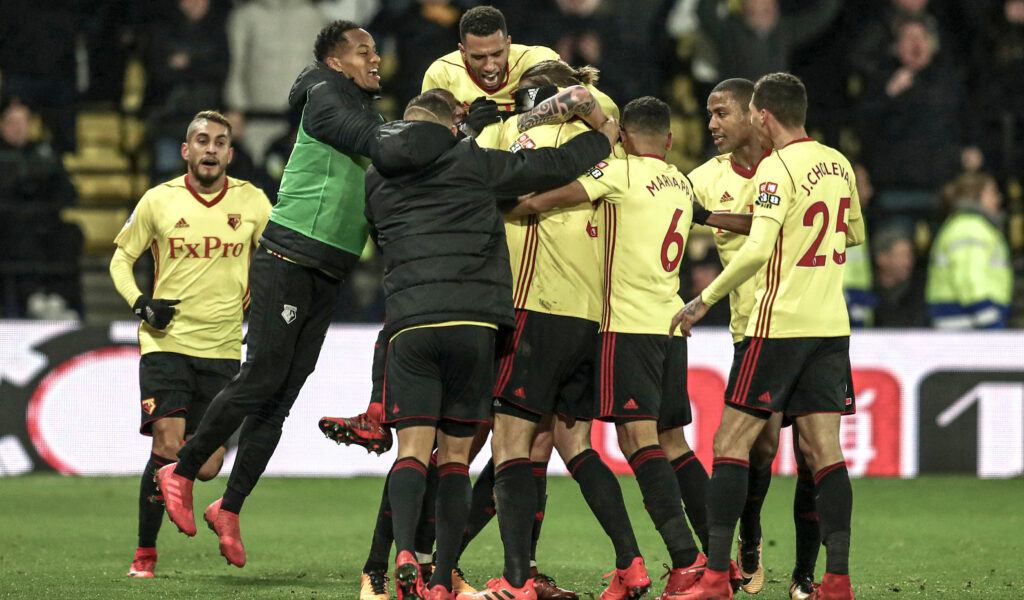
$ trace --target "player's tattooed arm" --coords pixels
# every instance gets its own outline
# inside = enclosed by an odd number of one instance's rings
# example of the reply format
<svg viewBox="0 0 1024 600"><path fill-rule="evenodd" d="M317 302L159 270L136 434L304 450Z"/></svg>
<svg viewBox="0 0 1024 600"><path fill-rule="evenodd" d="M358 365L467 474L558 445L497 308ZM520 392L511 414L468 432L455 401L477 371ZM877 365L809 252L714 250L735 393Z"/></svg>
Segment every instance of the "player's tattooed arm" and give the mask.
<svg viewBox="0 0 1024 600"><path fill-rule="evenodd" d="M669 336L673 335L676 328L679 327L681 333L687 337L691 336L691 328L697 322L707 313L710 307L704 304L700 295L698 295L686 304L673 318L670 325Z"/></svg>
<svg viewBox="0 0 1024 600"><path fill-rule="evenodd" d="M539 125L563 122L575 116L579 116L597 130L606 120L605 114L589 90L579 84L562 90L554 96L545 100L529 111L518 116L517 121L518 130L522 132Z"/></svg>

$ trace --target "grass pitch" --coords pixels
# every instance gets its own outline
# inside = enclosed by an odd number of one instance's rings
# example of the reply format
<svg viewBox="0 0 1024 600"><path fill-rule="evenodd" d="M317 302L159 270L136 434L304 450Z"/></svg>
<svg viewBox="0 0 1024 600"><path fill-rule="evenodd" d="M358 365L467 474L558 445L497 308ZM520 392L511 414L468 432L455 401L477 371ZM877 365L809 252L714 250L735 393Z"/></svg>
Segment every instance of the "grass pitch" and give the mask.
<svg viewBox="0 0 1024 600"><path fill-rule="evenodd" d="M216 539L201 523L196 538L186 538L166 521L161 532L156 579L136 580L125 576L135 549L137 478L67 478L54 475L0 478L0 598L148 599L161 598L355 599L383 483L381 478L327 479L264 479L246 504L241 523L249 561L244 569L231 568L219 554ZM1024 597L1024 480L979 480L972 477L932 477L909 480L856 479L851 569L858 599L999 599ZM587 600L595 599L604 586L601 576L613 567L612 549L569 477L549 478L547 515L538 553L542 569ZM776 477L763 510L767 582L758 599L786 599L793 556L791 505L795 479ZM650 598L661 592L659 579L668 556L644 510L634 480L621 479L632 522L655 586ZM462 565L471 583L480 586L500 572L502 552L494 523L470 547ZM196 486L197 515L224 490L223 478ZM825 563L822 551L817 572L819 579Z"/></svg>

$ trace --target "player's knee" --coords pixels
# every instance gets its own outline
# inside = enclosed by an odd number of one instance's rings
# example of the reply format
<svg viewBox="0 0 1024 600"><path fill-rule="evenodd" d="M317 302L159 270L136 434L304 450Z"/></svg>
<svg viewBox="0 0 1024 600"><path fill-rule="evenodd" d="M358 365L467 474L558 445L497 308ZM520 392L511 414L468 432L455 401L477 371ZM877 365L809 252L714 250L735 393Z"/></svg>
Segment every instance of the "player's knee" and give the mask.
<svg viewBox="0 0 1024 600"><path fill-rule="evenodd" d="M658 445L658 439L655 422L646 420L635 420L617 423L616 428L620 448L627 459L639 449L647 446Z"/></svg>
<svg viewBox="0 0 1024 600"><path fill-rule="evenodd" d="M720 429L714 436L713 449L715 458L722 457L749 459L749 447L745 447L741 439Z"/></svg>
<svg viewBox="0 0 1024 600"><path fill-rule="evenodd" d="M842 449L831 436L802 435L800 445L806 465L813 474L823 468L843 460Z"/></svg>
<svg viewBox="0 0 1024 600"><path fill-rule="evenodd" d="M663 449L670 460L677 458L691 451L682 428L674 428L658 432L658 440L659 444Z"/></svg>
<svg viewBox="0 0 1024 600"><path fill-rule="evenodd" d="M749 457L751 468L755 469L766 468L771 465L777 452L779 439L777 435L771 435L766 428L765 434L761 435L755 442L751 449Z"/></svg>
<svg viewBox="0 0 1024 600"><path fill-rule="evenodd" d="M153 435L152 452L157 455L167 459L177 460L177 451L181 448L183 440L174 436L165 435L161 436Z"/></svg>
<svg viewBox="0 0 1024 600"><path fill-rule="evenodd" d="M554 441L555 447L564 461L570 460L585 450L590 449L590 427L583 427L579 424L572 428L561 427L556 429L554 437Z"/></svg>

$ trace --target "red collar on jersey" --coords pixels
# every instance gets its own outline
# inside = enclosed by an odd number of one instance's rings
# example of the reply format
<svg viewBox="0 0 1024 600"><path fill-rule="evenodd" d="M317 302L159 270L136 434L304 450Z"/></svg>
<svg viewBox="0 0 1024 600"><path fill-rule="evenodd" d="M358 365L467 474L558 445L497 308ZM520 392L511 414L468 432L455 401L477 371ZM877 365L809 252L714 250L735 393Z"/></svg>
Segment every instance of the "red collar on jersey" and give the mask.
<svg viewBox="0 0 1024 600"><path fill-rule="evenodd" d="M665 160L664 155L650 154L640 154L637 156L644 157L655 158L660 160L664 162Z"/></svg>
<svg viewBox="0 0 1024 600"><path fill-rule="evenodd" d="M495 94L503 89L508 85L509 82L511 67L506 63L506 71L504 80L499 88L493 92L487 91L476 78L470 68L464 62L464 66L470 78L473 82L480 90L485 92L489 96Z"/></svg>
<svg viewBox="0 0 1024 600"><path fill-rule="evenodd" d="M793 140L784 145L783 148L788 147L788 146L796 143L805 142L811 142L816 141L812 138L808 137L804 138L801 138Z"/></svg>
<svg viewBox="0 0 1024 600"><path fill-rule="evenodd" d="M771 154L772 150L770 149L765 152L751 168L747 168L737 164L734 160L734 155L730 154L729 158L731 166L735 173L747 179L751 179L755 175L757 168L762 160Z"/></svg>
<svg viewBox="0 0 1024 600"><path fill-rule="evenodd" d="M185 185L188 190L193 196L195 199L207 207L211 207L215 205L225 196L228 189L228 181L226 176L225 178L224 185L220 192L212 200L208 201L199 193L191 185L188 174L186 174L184 179Z"/></svg>

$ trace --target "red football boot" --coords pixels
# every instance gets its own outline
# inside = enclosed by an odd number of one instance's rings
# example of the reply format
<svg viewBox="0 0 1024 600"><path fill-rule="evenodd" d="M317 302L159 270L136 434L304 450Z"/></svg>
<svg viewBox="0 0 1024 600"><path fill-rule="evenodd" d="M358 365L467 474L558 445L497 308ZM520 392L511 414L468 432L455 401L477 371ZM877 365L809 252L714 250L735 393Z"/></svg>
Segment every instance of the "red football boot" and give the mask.
<svg viewBox="0 0 1024 600"><path fill-rule="evenodd" d="M195 536L197 531L193 509L193 501L192 492L194 481L173 473L176 463L171 463L159 469L156 475L157 484L160 492L164 499L165 507L171 522L175 524L180 531L189 536Z"/></svg>
<svg viewBox="0 0 1024 600"><path fill-rule="evenodd" d="M325 436L339 444L355 444L379 455L389 450L393 444L393 438L390 430L365 412L352 418L336 417L322 417L319 422L319 427Z"/></svg>
<svg viewBox="0 0 1024 600"><path fill-rule="evenodd" d="M663 580L667 575L668 579L663 593L659 596L659 600L666 600L672 596L693 587L701 578L706 569L707 559L703 553L699 553L693 564L684 568L669 569L667 565L664 565L668 572L662 576Z"/></svg>
<svg viewBox="0 0 1024 600"><path fill-rule="evenodd" d="M630 599L635 600L642 597L648 593L651 587L651 580L648 574L642 557L635 557L627 569L616 569L603 577L612 578L607 587L600 595L599 600L625 600Z"/></svg>
<svg viewBox="0 0 1024 600"><path fill-rule="evenodd" d="M731 586L734 592L738 591L743 587L744 577L740 568L736 561L730 561L729 576ZM757 592L748 592L752 594Z"/></svg>
<svg viewBox="0 0 1024 600"><path fill-rule="evenodd" d="M523 586L520 588L513 587L504 577L489 580L485 589L471 594L460 594L456 600L492 600L496 598L503 600L537 600L537 595L533 578L527 578Z"/></svg>
<svg viewBox="0 0 1024 600"><path fill-rule="evenodd" d="M855 598L850 581L849 575L839 575L825 572L821 585L813 591L808 600L855 600Z"/></svg>
<svg viewBox="0 0 1024 600"><path fill-rule="evenodd" d="M426 594L426 588L421 577L420 566L414 555L408 551L400 551L396 558L395 581L397 600L416 599L424 600Z"/></svg>
<svg viewBox="0 0 1024 600"><path fill-rule="evenodd" d="M222 499L218 499L208 507L204 513L204 520L209 515L214 516L212 528L219 538L219 546L221 555L225 557L228 563L240 568L246 565L246 553L241 538L239 520L239 515L225 510L220 510Z"/></svg>
<svg viewBox="0 0 1024 600"><path fill-rule="evenodd" d="M456 600L453 592L446 589L443 585L437 584L427 589L423 600Z"/></svg>
<svg viewBox="0 0 1024 600"><path fill-rule="evenodd" d="M733 593L729 571L717 571L707 568L695 585L684 591L675 592L670 595L668 594L661 596L665 600L733 600Z"/></svg>
<svg viewBox="0 0 1024 600"><path fill-rule="evenodd" d="M157 561L157 552L155 547L151 548L138 547L135 553L133 561L127 574L128 577L145 578L154 578L155 565Z"/></svg>

